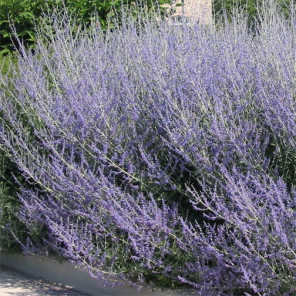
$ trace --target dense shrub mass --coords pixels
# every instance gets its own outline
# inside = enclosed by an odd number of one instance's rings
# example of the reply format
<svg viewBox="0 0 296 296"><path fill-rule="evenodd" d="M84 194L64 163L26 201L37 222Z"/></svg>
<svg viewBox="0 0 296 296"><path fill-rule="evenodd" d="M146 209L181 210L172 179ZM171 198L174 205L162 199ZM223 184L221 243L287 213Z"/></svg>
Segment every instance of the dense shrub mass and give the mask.
<svg viewBox="0 0 296 296"><path fill-rule="evenodd" d="M296 34L295 19L287 20L273 9L265 12L269 16L262 20L256 34L249 32L246 20L239 17L216 28L184 25L170 27L165 24L142 20L143 28L128 18L121 28L106 34L94 27L73 36L71 26L57 19L53 25L56 33L48 46L38 41L34 54L24 51L18 61L18 70L0 77L0 135L2 152L18 169L22 176L14 180L19 187L17 219L25 228L19 241L26 252L55 252L82 265L95 277L118 281L123 280L134 282L161 280L167 284L178 283L189 284L206 296L211 289L218 295L295 295L296 279L296 177L295 172L296 160L295 41Z"/></svg>

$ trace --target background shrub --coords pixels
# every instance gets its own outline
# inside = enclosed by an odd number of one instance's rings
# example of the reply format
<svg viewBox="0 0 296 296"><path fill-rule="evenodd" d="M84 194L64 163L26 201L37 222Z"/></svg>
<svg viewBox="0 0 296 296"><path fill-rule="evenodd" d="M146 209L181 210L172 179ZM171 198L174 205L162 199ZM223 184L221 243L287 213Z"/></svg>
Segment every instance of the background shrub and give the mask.
<svg viewBox="0 0 296 296"><path fill-rule="evenodd" d="M103 29L107 29L109 20L115 17L119 18L123 7L125 9L129 8L134 16L144 9L148 13L153 10L161 7L158 6L169 2L169 0L162 0L158 1L154 0L86 0L79 1L71 0L38 0L34 1L26 0L0 0L0 53L6 53L12 50L18 45L12 32L11 25L13 24L19 38L24 42L26 46L34 46L36 39L34 26L40 26L44 25L43 19L45 13L50 14L55 10L60 10L66 8L69 13L76 19L76 25L89 26L94 19L95 15L98 17L98 23Z"/></svg>
<svg viewBox="0 0 296 296"><path fill-rule="evenodd" d="M247 15L249 27L254 27L256 22L260 22L260 18L263 16L262 12L267 10L265 6L265 8L261 7L269 3L267 1L257 0L213 0L213 14L216 15L216 21L222 14L226 13L228 17L235 17L235 14L239 12L241 13L243 12ZM292 11L288 8L292 5L293 7L293 1L285 0L279 0L275 1L272 1L272 6L277 5L282 13L283 13L285 17L289 17L290 11Z"/></svg>

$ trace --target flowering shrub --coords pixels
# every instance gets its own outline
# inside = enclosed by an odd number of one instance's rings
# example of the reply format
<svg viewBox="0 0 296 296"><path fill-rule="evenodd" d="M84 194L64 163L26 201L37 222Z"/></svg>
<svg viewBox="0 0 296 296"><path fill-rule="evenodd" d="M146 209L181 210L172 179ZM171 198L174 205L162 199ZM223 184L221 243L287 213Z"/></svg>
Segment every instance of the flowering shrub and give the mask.
<svg viewBox="0 0 296 296"><path fill-rule="evenodd" d="M224 22L222 27L174 26L142 20L144 27L127 18L121 28L105 34L95 28L72 35L71 26L64 20L55 19L53 36L49 45L45 45L39 40L34 54L24 51L18 61L18 71L0 77L1 121L0 130L1 144L6 154L22 173L18 198L21 205L16 217L26 227L27 241L17 238L26 252L56 252L88 269L91 274L108 282L126 280L130 283L165 278L171 283L189 284L205 295L214 290L219 295L295 295L296 203L296 165L295 52L295 21L286 20L274 10L261 23L257 34L249 33L245 19L239 17L231 23Z"/></svg>

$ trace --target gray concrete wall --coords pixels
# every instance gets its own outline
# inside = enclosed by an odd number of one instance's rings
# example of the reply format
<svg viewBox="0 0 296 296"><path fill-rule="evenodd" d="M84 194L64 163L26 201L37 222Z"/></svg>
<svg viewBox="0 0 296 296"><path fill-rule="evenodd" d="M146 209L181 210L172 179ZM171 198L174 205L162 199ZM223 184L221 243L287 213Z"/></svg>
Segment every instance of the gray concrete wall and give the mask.
<svg viewBox="0 0 296 296"><path fill-rule="evenodd" d="M176 11L177 12L173 15L175 16L179 15L183 15L188 18L193 22L197 21L201 24L208 25L212 24L213 20L212 13L212 0L184 0L184 7L180 6L176 6L176 4L180 4L183 2L180 0L176 0L173 5L173 6Z"/></svg>
<svg viewBox="0 0 296 296"><path fill-rule="evenodd" d="M75 289L83 293L87 293L94 296L171 296L180 296L199 295L196 291L190 289L182 290L169 290L161 291L160 289L143 291L141 292L134 288L128 286L104 287L102 282L91 277L87 272L80 269L73 264L67 261L59 261L52 258L32 256L25 256L21 254L13 254L1 251L0 254L0 264L23 273L42 278L51 281L62 284L66 286L71 286Z"/></svg>

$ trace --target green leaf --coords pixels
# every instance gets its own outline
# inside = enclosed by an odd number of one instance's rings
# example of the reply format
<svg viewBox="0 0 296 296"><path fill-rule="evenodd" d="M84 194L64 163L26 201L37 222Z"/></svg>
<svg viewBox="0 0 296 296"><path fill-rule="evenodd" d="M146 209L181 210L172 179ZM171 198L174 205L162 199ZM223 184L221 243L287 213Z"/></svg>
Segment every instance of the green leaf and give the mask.
<svg viewBox="0 0 296 296"><path fill-rule="evenodd" d="M27 40L30 41L35 42L36 41L36 37L34 32L30 31L26 31L26 33L31 37Z"/></svg>
<svg viewBox="0 0 296 296"><path fill-rule="evenodd" d="M31 12L26 11L21 13L17 16L20 17L31 19L34 19L34 14Z"/></svg>
<svg viewBox="0 0 296 296"><path fill-rule="evenodd" d="M0 51L0 56L6 54L10 52L11 51L7 48L4 49Z"/></svg>

